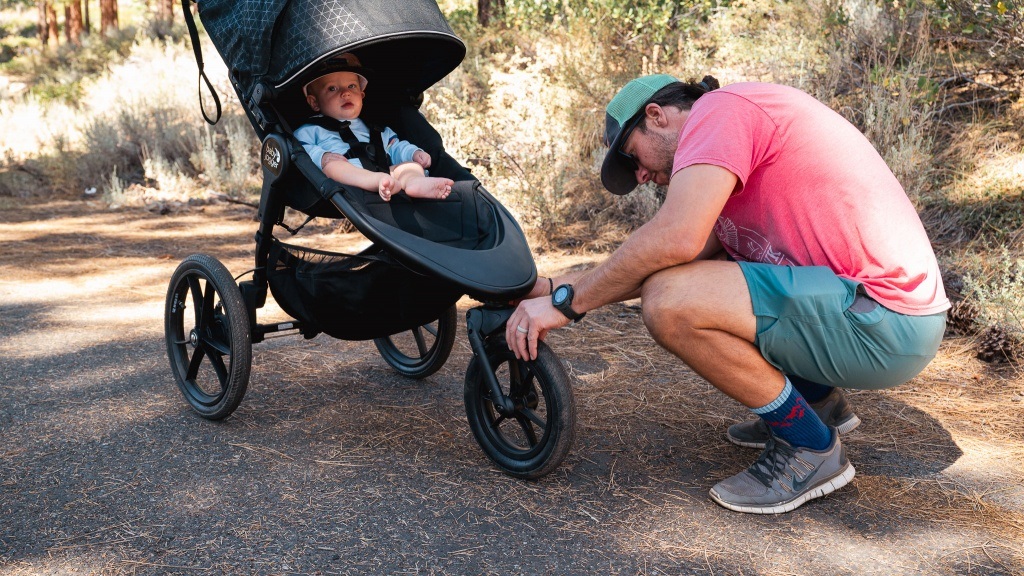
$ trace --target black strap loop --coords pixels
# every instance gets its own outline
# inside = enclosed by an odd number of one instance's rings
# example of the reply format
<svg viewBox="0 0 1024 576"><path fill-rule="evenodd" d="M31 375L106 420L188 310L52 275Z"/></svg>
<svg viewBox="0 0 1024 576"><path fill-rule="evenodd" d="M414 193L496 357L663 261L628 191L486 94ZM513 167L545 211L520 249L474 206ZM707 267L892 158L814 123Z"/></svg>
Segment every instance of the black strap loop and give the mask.
<svg viewBox="0 0 1024 576"><path fill-rule="evenodd" d="M200 107L203 117L209 124L214 125L218 122L222 115L221 103L212 83L205 73L198 31L190 7L193 0L182 0L182 6L184 18L188 29L199 72L199 79L198 90ZM202 95L202 83L204 80L209 91L213 98L216 105L216 117L212 120L205 110Z"/></svg>

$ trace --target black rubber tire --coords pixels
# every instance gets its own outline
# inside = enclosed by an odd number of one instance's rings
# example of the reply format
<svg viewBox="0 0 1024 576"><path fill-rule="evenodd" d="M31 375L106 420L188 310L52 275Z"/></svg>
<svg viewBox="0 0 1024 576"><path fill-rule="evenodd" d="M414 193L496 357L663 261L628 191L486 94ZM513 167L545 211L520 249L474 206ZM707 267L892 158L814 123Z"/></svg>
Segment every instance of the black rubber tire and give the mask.
<svg viewBox="0 0 1024 576"><path fill-rule="evenodd" d="M433 374L445 364L452 350L458 326L456 305L448 309L434 322L388 337L374 339L374 343L384 360L397 371L408 378L422 379Z"/></svg>
<svg viewBox="0 0 1024 576"><path fill-rule="evenodd" d="M227 269L216 258L203 254L194 254L183 260L176 269L170 281L165 304L165 337L172 373L185 399L198 414L210 420L220 420L230 415L239 405L246 391L250 375L252 356L252 341L248 313L238 286ZM192 314L188 313L189 302L195 310Z"/></svg>
<svg viewBox="0 0 1024 576"><path fill-rule="evenodd" d="M485 363L475 356L467 369L464 392L465 407L470 428L485 454L506 473L516 478L537 479L549 473L559 466L571 449L575 434L575 401L569 378L556 354L543 342L538 343L538 358L533 361L518 361L508 347L502 334L487 341L488 368L496 374L503 393L512 397L516 408L514 414L508 417L502 416L491 399L491 392L484 376Z"/></svg>

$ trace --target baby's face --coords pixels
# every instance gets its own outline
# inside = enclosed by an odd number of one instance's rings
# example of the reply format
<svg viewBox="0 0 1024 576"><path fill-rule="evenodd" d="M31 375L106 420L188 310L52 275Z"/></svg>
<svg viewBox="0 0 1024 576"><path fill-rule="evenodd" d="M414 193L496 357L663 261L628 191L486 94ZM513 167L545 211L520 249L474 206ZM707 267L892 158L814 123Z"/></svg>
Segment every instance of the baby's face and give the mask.
<svg viewBox="0 0 1024 576"><path fill-rule="evenodd" d="M357 74L350 72L335 72L320 78L313 82L307 89L307 101L312 109L326 116L341 120L352 120L358 118L361 112L364 94L360 87L360 80Z"/></svg>

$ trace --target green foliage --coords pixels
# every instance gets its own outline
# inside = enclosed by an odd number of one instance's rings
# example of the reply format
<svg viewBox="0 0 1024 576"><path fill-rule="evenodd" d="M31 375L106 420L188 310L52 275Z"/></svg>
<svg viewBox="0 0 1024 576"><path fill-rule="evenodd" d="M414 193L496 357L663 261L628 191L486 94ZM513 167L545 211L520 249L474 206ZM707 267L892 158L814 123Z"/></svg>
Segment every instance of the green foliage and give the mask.
<svg viewBox="0 0 1024 576"><path fill-rule="evenodd" d="M983 326L997 326L1018 336L1024 335L1024 259L1002 247L992 269L974 274L966 274L963 279L967 297L976 303L979 311L979 320Z"/></svg>
<svg viewBox="0 0 1024 576"><path fill-rule="evenodd" d="M992 33L997 30L1015 26L1015 20L1024 15L1024 4L1010 0L991 0L987 3L970 0L937 0L923 1L912 2L908 5L921 4L927 8L932 21L939 29L971 35Z"/></svg>
<svg viewBox="0 0 1024 576"><path fill-rule="evenodd" d="M565 27L578 29L584 27L598 33L603 30L613 36L617 36L620 44L633 48L642 53L649 51L651 46L663 44L680 31L689 30L702 20L706 20L714 11L730 6L730 0L649 0L645 2L636 2L632 0L507 0L504 21L507 26L516 30L541 30L548 29L559 31ZM670 52L674 47L669 43L661 47Z"/></svg>
<svg viewBox="0 0 1024 576"><path fill-rule="evenodd" d="M63 44L55 49L25 51L24 55L13 58L2 66L2 70L26 79L31 87L30 92L44 102L56 100L71 103L77 102L84 92L81 83L106 71L111 64L119 62L129 56L135 41L135 30L130 28L105 37L95 34L85 37L81 47Z"/></svg>

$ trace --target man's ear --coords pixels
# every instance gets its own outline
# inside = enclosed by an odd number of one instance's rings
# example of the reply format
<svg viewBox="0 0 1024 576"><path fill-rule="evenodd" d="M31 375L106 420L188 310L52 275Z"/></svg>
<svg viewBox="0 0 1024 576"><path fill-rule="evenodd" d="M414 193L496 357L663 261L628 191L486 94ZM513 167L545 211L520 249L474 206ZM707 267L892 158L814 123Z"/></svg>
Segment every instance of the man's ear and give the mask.
<svg viewBox="0 0 1024 576"><path fill-rule="evenodd" d="M310 107L316 112L320 111L317 99L315 95L311 94L307 94L307 102Z"/></svg>
<svg viewBox="0 0 1024 576"><path fill-rule="evenodd" d="M645 107L645 116L649 121L649 126L664 127L669 123L664 109L659 105L655 103L648 103Z"/></svg>

